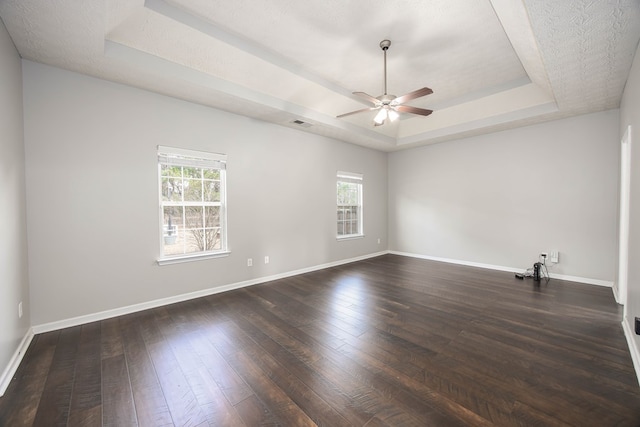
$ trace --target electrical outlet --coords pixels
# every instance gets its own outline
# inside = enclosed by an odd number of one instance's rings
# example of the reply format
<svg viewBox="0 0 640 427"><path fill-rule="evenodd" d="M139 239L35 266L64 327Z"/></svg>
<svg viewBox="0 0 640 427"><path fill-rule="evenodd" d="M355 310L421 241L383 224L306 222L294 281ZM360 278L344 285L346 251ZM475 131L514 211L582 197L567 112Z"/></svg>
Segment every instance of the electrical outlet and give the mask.
<svg viewBox="0 0 640 427"><path fill-rule="evenodd" d="M23 314L23 307L22 302L23 301L19 302L18 307L18 314L19 318L22 318Z"/></svg>
<svg viewBox="0 0 640 427"><path fill-rule="evenodd" d="M269 256L265 256L264 258L264 262L265 264L269 264L270 258L269 260Z"/></svg>
<svg viewBox="0 0 640 427"><path fill-rule="evenodd" d="M253 261L252 258L248 258L247 261L247 266L250 267L253 265Z"/></svg>
<svg viewBox="0 0 640 427"><path fill-rule="evenodd" d="M551 262L555 263L559 263L559 251L557 250L552 250L550 256Z"/></svg>
<svg viewBox="0 0 640 427"><path fill-rule="evenodd" d="M377 240L377 244L380 244L381 243L381 239L379 237Z"/></svg>

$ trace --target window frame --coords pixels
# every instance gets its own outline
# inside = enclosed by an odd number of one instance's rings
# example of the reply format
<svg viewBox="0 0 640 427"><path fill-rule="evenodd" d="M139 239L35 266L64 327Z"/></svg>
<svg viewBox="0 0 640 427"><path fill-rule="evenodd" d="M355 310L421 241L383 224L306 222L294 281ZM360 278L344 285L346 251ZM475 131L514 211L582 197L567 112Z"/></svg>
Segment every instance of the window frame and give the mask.
<svg viewBox="0 0 640 427"><path fill-rule="evenodd" d="M336 175L336 240L346 240L360 238L364 237L364 214L363 203L364 183L363 174L343 171L338 171ZM350 204L348 205L340 204L338 198L338 188L341 182L344 183L355 184L358 186L358 190L357 219L358 229L356 233L344 234L338 234L337 226L339 225L341 221L339 217L339 209L343 206L355 206ZM341 222L345 222L344 218Z"/></svg>
<svg viewBox="0 0 640 427"><path fill-rule="evenodd" d="M158 185L159 243L160 255L156 262L161 265L185 262L229 256L228 245L227 208L226 172L227 155L158 145L157 150L157 169ZM199 251L177 254L166 255L164 239L166 225L164 221L164 209L168 206L177 206L185 209L189 207L202 207L204 213L208 207L219 207L220 249ZM162 169L163 165L200 168L219 171L219 201L204 201L204 192L201 201L185 201L183 196L181 201L174 201L167 203L163 198L163 180ZM205 216L203 218L202 229L205 234L208 229ZM207 180L203 175L200 180ZM185 180L184 174L180 179Z"/></svg>

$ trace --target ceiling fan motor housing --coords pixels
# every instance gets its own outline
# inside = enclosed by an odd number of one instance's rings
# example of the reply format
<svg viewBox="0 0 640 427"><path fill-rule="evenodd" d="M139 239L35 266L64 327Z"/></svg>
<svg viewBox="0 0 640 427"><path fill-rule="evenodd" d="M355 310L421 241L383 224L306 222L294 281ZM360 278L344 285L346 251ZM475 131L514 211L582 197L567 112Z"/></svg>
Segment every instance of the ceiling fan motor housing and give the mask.
<svg viewBox="0 0 640 427"><path fill-rule="evenodd" d="M382 105L388 105L397 97L394 95L385 94L377 97L377 99L381 101Z"/></svg>

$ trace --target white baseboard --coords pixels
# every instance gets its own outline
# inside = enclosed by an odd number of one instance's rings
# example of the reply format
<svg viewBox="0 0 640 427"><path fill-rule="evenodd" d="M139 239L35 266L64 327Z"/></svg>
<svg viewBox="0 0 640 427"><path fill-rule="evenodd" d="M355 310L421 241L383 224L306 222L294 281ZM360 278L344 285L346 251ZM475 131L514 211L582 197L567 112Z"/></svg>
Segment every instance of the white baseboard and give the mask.
<svg viewBox="0 0 640 427"><path fill-rule="evenodd" d="M514 272L523 272L523 269L519 268L510 267L488 264L467 261L445 258L395 251L388 251L392 254L442 262L481 268L501 271ZM594 285L613 288L613 282L596 279L586 278L574 276L550 273L550 278Z"/></svg>
<svg viewBox="0 0 640 427"><path fill-rule="evenodd" d="M17 370L32 340L34 336L33 328L29 328L18 347L14 353L7 366L0 377L0 397L3 396Z"/></svg>
<svg viewBox="0 0 640 427"><path fill-rule="evenodd" d="M371 258L390 253L392 254L436 261L509 272L521 272L523 269L465 261L394 251L385 250L379 252L291 271L274 275L263 277L202 290L113 309L33 326L33 333L37 334L79 325L145 310L214 294L241 288L323 269ZM552 278L609 287L613 286L613 282L564 275L552 274Z"/></svg>
<svg viewBox="0 0 640 427"><path fill-rule="evenodd" d="M612 287L612 291L616 302L617 303L620 305L624 305L620 302L618 291L618 287L614 284Z"/></svg>
<svg viewBox="0 0 640 427"><path fill-rule="evenodd" d="M633 364L636 374L636 378L640 386L640 350L635 344L634 333L627 321L624 317L622 323L623 330L625 335L631 356Z"/></svg>
<svg viewBox="0 0 640 427"><path fill-rule="evenodd" d="M287 272L216 287L146 302L90 314L33 326L33 333L37 334L80 325L128 314L144 310L215 294L284 278L332 267L350 263L386 254L389 251L383 251L375 253L314 266Z"/></svg>

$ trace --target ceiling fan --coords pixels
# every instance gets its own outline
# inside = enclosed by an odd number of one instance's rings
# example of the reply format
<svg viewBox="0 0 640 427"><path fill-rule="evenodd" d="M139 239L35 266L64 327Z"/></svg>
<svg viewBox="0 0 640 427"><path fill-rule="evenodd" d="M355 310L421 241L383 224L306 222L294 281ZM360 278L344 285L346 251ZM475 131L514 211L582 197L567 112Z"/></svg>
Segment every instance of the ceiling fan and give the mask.
<svg viewBox="0 0 640 427"><path fill-rule="evenodd" d="M368 111L379 110L374 119L374 126L379 126L384 124L387 118L391 121L396 120L399 116L399 112L428 116L434 111L406 105L402 105L411 100L434 93L431 88L424 87L399 97L387 94L387 68L386 53L391 44L390 40L384 40L380 42L380 46L384 54L384 94L377 97L371 96L363 92L353 92L353 94L365 99L375 105L372 107L354 111L336 116L339 118Z"/></svg>

